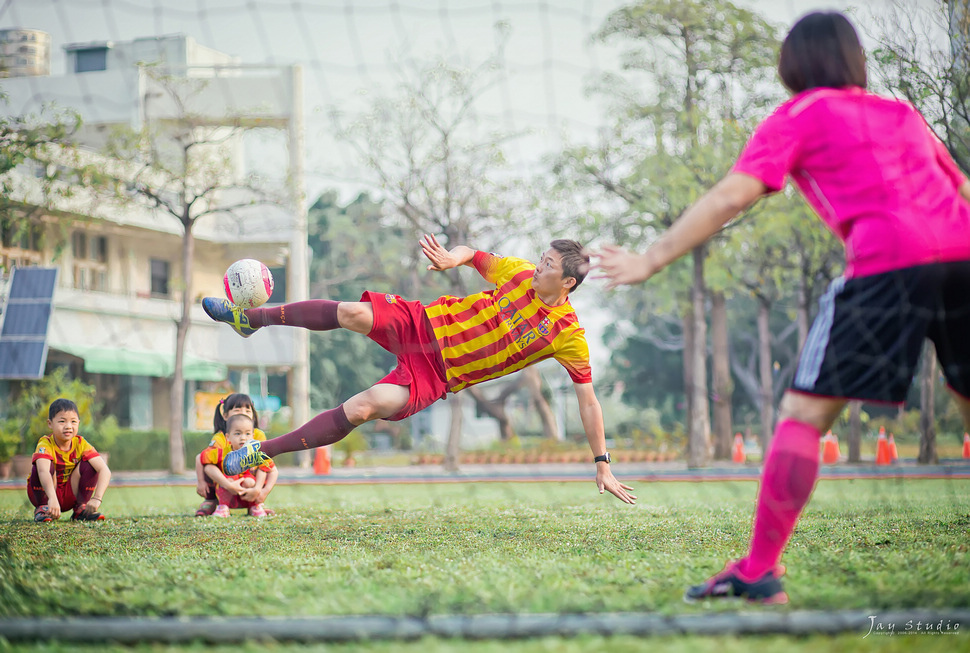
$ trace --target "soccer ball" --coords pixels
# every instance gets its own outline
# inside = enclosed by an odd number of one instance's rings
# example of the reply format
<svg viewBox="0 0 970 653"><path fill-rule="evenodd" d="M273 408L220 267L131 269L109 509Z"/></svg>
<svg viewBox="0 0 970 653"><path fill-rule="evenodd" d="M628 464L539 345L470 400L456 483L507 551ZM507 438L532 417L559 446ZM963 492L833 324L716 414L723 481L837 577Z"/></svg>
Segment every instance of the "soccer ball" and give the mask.
<svg viewBox="0 0 970 653"><path fill-rule="evenodd" d="M257 307L265 303L273 293L274 283L272 275L267 267L262 263L254 259L243 259L233 263L227 270L224 276L224 284L226 297L235 305L244 309Z"/></svg>

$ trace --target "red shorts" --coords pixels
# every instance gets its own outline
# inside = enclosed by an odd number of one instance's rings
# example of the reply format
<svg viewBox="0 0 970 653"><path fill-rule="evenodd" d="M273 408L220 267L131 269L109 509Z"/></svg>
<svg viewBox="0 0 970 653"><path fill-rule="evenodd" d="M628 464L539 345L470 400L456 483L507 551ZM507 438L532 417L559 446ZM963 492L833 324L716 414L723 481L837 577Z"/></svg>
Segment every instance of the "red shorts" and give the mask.
<svg viewBox="0 0 970 653"><path fill-rule="evenodd" d="M73 490L71 482L55 485L55 493L58 504L62 511L72 510L78 503ZM49 504L49 500L43 488L38 481L36 485L32 484L28 484L28 497L31 503L36 507Z"/></svg>
<svg viewBox="0 0 970 653"><path fill-rule="evenodd" d="M447 392L444 367L439 347L423 305L417 301L406 301L396 295L365 291L360 300L371 303L374 315L374 325L368 337L396 356L398 363L392 371L378 382L409 387L409 400L403 409L386 419L390 421L398 421L416 413L445 396Z"/></svg>

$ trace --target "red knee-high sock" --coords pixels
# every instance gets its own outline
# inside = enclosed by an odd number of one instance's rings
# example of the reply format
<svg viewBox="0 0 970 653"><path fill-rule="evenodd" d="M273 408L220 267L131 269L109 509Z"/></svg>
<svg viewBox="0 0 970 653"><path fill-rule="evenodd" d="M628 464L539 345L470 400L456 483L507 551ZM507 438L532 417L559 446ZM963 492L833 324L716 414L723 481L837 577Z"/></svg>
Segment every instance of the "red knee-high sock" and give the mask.
<svg viewBox="0 0 970 653"><path fill-rule="evenodd" d="M27 492L29 500L35 507L39 507L43 505L48 505L49 500L40 481L39 473L35 462L31 467L31 472L27 486ZM54 478L55 488L56 486L56 480L55 467L52 463L49 474ZM70 507L61 507L66 510Z"/></svg>
<svg viewBox="0 0 970 653"><path fill-rule="evenodd" d="M82 461L78 463L79 471L79 484L76 507L79 507L87 503L92 497L97 485L99 474L88 461Z"/></svg>
<svg viewBox="0 0 970 653"><path fill-rule="evenodd" d="M339 328L337 309L339 302L330 300L310 300L270 307L263 307L245 310L244 312L253 327L261 327L273 325L283 325L301 327L317 331L323 331Z"/></svg>
<svg viewBox="0 0 970 653"><path fill-rule="evenodd" d="M737 569L743 576L751 580L757 579L776 566L791 535L798 519L812 492L818 476L820 431L810 425L789 419L781 422L777 425L768 455L765 460L755 517L750 550L747 556L739 562Z"/></svg>
<svg viewBox="0 0 970 653"><path fill-rule="evenodd" d="M309 449L334 443L342 439L354 429L355 425L349 421L342 405L318 415L296 430L276 438L264 441L260 446L260 450L271 457L286 452Z"/></svg>

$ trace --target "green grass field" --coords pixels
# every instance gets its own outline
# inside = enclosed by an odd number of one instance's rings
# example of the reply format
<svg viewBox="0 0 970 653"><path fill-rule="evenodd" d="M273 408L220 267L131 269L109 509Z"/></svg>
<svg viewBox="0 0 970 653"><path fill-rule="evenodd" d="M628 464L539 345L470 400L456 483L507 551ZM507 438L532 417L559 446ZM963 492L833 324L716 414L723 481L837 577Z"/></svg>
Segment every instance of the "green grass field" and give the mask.
<svg viewBox="0 0 970 653"><path fill-rule="evenodd" d="M638 505L631 507L597 493L592 483L435 484L435 485L278 486L268 503L278 514L262 521L235 512L230 520L190 516L198 502L192 487L111 488L103 508L111 519L98 524L35 524L22 490L0 490L0 616L432 615L436 614L649 612L666 614L736 611L741 605L690 605L681 602L682 591L739 554L747 546L755 483L637 483ZM793 600L785 607L745 608L785 612L789 610L872 610L874 612L923 608L970 608L970 481L822 481L783 560L787 564L786 589ZM533 640L524 642L450 642L445 640L367 644L365 650L642 650L646 642L630 637ZM752 639L773 649L851 649L865 633L834 638L653 638L649 646L658 650L751 650L743 644ZM878 650L956 650L953 637L880 638ZM56 644L10 650L88 650ZM957 637L964 650L970 649L970 631ZM194 650L192 647L146 650Z"/></svg>

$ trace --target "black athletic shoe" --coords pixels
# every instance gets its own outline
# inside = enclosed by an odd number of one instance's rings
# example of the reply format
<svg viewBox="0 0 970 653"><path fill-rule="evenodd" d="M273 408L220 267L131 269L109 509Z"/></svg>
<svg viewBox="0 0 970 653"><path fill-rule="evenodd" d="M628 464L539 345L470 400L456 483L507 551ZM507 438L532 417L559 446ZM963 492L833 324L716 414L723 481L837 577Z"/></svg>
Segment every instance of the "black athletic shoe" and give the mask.
<svg viewBox="0 0 970 653"><path fill-rule="evenodd" d="M52 516L51 516L49 507L46 505L42 505L44 506L37 507L34 512L34 522L48 522L52 521Z"/></svg>
<svg viewBox="0 0 970 653"><path fill-rule="evenodd" d="M743 598L750 602L769 605L788 603L788 598L779 579L785 573L785 568L780 565L765 574L760 578L751 582L743 580L736 571L736 563L729 563L722 571L701 584L688 588L684 595L684 600L689 603L711 598Z"/></svg>
<svg viewBox="0 0 970 653"><path fill-rule="evenodd" d="M71 519L73 521L99 521L105 519L104 515L85 504L74 509Z"/></svg>

